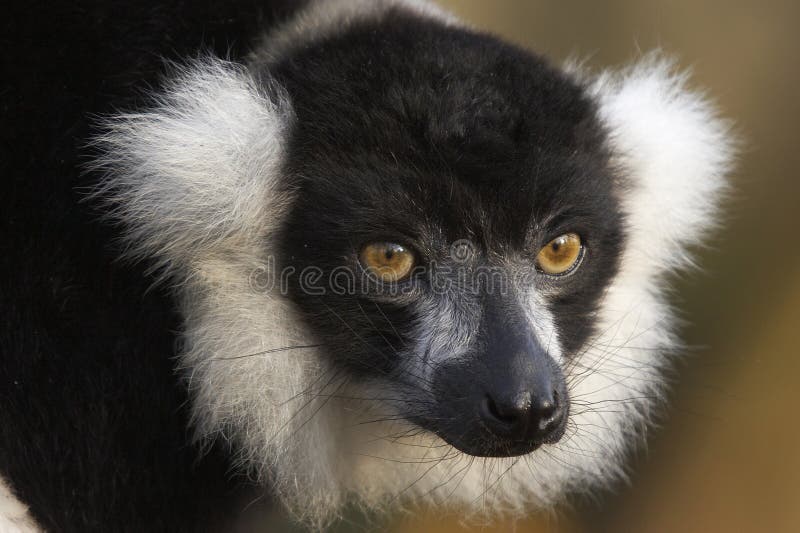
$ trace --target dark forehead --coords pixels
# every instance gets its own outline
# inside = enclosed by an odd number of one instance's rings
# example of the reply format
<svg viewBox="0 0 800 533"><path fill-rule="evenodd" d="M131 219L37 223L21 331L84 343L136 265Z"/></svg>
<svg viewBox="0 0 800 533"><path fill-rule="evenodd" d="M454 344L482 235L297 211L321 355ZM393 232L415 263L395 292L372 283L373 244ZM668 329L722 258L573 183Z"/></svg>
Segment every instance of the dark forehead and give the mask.
<svg viewBox="0 0 800 533"><path fill-rule="evenodd" d="M603 133L596 120L594 105L580 86L536 56L490 37L455 29L445 29L435 23L399 15L384 23L366 23L343 34L300 50L277 67L275 74L292 97L297 121L291 136L289 162L307 198L317 202L320 217L325 217L327 202L337 202L330 215L341 221L343 210L354 217L378 215L389 224L402 221L436 219L435 224L486 227L492 223L501 232L526 226L530 217L543 217L564 209L589 210L580 204L611 195L612 182L607 167Z"/></svg>

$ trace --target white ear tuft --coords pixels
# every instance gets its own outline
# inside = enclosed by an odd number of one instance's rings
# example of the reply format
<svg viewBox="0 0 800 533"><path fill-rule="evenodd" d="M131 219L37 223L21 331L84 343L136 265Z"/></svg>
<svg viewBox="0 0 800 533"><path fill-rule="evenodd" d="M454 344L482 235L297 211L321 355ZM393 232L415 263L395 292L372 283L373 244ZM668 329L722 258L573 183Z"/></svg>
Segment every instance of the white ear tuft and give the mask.
<svg viewBox="0 0 800 533"><path fill-rule="evenodd" d="M292 117L291 106L279 87L259 85L244 67L214 58L206 58L177 69L177 76L154 101L154 105L144 112L117 115L105 120L102 134L94 139L101 153L93 167L102 171L105 177L93 195L101 200L109 217L123 224L128 256L153 260L154 267L162 276L173 274L200 256L206 257L235 248L269 231L267 211L275 209L275 198L271 196L283 157L286 133Z"/></svg>
<svg viewBox="0 0 800 533"><path fill-rule="evenodd" d="M608 128L616 161L630 177L630 189L623 198L628 219L630 251L637 255L637 262L650 272L685 266L691 261L685 247L699 242L708 228L714 224L720 199L726 187L726 175L731 167L735 145L727 122L719 118L712 104L700 93L691 91L687 86L688 73L675 71L673 62L658 53L651 53L629 68L616 73L605 72L595 80L590 89L598 101L601 119Z"/></svg>

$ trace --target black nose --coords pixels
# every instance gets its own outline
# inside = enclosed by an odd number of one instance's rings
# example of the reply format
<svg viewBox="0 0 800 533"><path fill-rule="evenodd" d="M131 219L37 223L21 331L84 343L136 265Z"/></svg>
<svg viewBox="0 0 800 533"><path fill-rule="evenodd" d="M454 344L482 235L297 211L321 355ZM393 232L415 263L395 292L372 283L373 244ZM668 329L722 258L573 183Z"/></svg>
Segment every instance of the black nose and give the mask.
<svg viewBox="0 0 800 533"><path fill-rule="evenodd" d="M564 403L560 400L558 390L550 390L543 393L535 393L529 392L505 395L498 394L492 395L487 394L483 400L480 410L481 419L490 431L498 437L515 442L534 442L538 443L555 442L563 435L566 420Z"/></svg>

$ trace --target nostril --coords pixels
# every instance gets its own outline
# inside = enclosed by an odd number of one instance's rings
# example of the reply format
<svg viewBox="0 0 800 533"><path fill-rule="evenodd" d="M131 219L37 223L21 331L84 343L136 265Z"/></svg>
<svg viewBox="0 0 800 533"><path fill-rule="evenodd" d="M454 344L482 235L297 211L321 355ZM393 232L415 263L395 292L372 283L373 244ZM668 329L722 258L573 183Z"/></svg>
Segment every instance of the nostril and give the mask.
<svg viewBox="0 0 800 533"><path fill-rule="evenodd" d="M502 421L508 421L504 415L500 413L497 406L495 402L491 397L487 395L484 401L485 411L493 418Z"/></svg>
<svg viewBox="0 0 800 533"><path fill-rule="evenodd" d="M553 431L558 428L562 424L565 413L562 403L559 398L559 394L557 390L552 390L552 401L540 403L538 411L538 427L539 431L545 433Z"/></svg>
<svg viewBox="0 0 800 533"><path fill-rule="evenodd" d="M559 404L558 390L553 390L550 398L544 398L535 406L536 416L539 418L541 427L553 419L557 417L560 405Z"/></svg>
<svg viewBox="0 0 800 533"><path fill-rule="evenodd" d="M521 417L520 409L514 408L509 408L508 406L498 405L491 396L487 395L484 400L484 413L489 416L485 417L500 422L506 425L513 425L517 423Z"/></svg>

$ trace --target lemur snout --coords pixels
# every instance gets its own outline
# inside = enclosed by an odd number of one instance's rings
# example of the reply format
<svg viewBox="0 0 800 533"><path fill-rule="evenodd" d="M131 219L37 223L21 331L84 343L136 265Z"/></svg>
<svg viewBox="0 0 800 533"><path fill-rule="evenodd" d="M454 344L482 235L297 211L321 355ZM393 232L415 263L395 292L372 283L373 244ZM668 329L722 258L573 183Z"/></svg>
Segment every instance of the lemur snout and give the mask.
<svg viewBox="0 0 800 533"><path fill-rule="evenodd" d="M445 440L463 452L471 455L492 457L513 456L529 453L544 444L555 443L563 436L568 418L569 402L565 379L560 364L538 340L538 336L519 306L508 300L489 299L485 305L481 323L473 350L464 356L445 363L437 370L433 384L437 398L437 411L433 418L436 432Z"/></svg>
<svg viewBox="0 0 800 533"><path fill-rule="evenodd" d="M471 455L490 457L509 457L528 453L543 445L557 442L564 434L568 418L569 405L564 378L558 366L547 353L540 349L532 349L501 358L487 350L475 355L471 361L445 365L434 382L438 398L435 431L445 440L463 452Z"/></svg>

